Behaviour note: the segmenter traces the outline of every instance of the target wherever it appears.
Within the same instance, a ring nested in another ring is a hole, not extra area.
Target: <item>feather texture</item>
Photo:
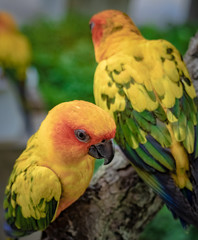
[[[35,231],[45,229],[62,211],[73,203],[84,193],[90,182],[94,168],[95,158],[99,158],[106,157],[108,163],[113,158],[113,149],[110,139],[114,137],[115,133],[115,124],[112,118],[105,111],[93,104],[82,101],[74,101],[60,104],[50,111],[38,130],[29,140],[26,148],[16,161],[11,174],[5,191],[4,206],[6,222],[4,228],[7,235],[11,237],[20,237],[31,233]],[[90,153],[91,148],[95,150],[96,154],[93,151]]]
[[[197,155],[198,150],[197,141],[197,109],[195,102],[196,93],[188,72],[179,52],[172,44],[164,40],[146,40],[140,33],[132,21],[127,15],[115,10],[107,10],[93,16],[91,20],[95,25],[92,34],[96,58],[98,62],[94,78],[94,93],[96,104],[111,114],[114,118],[117,126],[116,141],[130,161],[138,173],[147,184],[152,187],[154,191],[160,195],[174,215],[180,218],[183,223],[196,225],[198,228],[198,212],[193,210],[198,204],[195,199],[198,198],[197,191],[197,187],[198,183],[195,175],[198,158]],[[99,42],[95,43],[94,39],[94,35],[98,28],[103,29]],[[119,20],[121,27],[116,33],[111,33],[111,30]],[[194,201],[190,201],[193,197]]]

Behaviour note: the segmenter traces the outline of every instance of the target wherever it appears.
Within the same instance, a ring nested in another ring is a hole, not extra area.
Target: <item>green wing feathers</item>
[[[54,218],[56,214],[56,212],[61,194],[61,185],[59,180],[55,173],[48,168],[40,166],[32,165],[21,169],[20,162],[17,162],[15,165],[7,186],[5,192],[4,206],[5,212],[5,216],[7,223],[13,231],[21,232],[21,236],[34,231],[45,229]],[[8,233],[8,235],[13,235],[12,233]]]

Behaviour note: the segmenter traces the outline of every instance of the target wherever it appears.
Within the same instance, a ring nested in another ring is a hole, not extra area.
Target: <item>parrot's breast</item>
[[[62,185],[62,193],[57,213],[57,217],[59,215],[61,211],[62,211],[69,206],[79,198],[84,193],[90,182],[93,175],[95,161],[92,156],[87,155],[84,159],[74,166],[67,167],[63,168],[62,169],[58,174],[59,177]]]

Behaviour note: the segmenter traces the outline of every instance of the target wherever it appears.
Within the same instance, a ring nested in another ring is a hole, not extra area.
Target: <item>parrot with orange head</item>
[[[31,63],[31,48],[30,43],[25,35],[20,32],[14,19],[10,14],[6,12],[0,11],[0,70],[1,68],[0,77],[0,81],[4,76],[8,77],[13,81],[20,98],[23,109],[26,130],[28,133],[32,132],[32,123],[30,117],[30,112],[28,98],[26,91],[25,83],[27,76],[27,70]]]
[[[115,139],[124,154],[128,158],[139,175],[164,201],[175,217],[179,218],[184,227],[190,224],[198,226],[198,119],[197,106],[195,103],[196,95],[194,87],[185,64],[178,50],[169,42],[163,39],[155,40],[148,40],[143,37],[139,30],[127,14],[117,10],[106,10],[94,15],[90,21],[90,25],[95,53],[95,57],[98,64],[95,72],[94,81],[94,92],[96,104],[111,114],[116,123],[117,129]]]
[[[6,71],[12,71],[14,76],[15,77],[17,81],[24,81],[26,77],[26,70],[29,66],[31,61],[31,49],[30,44],[27,38],[21,33],[19,31],[14,19],[13,18],[10,14],[6,12],[0,11],[0,66]]]
[[[76,100],[59,104],[50,111],[38,130],[29,140],[26,148],[16,161],[9,179],[5,192],[4,206],[6,222],[4,228],[7,235],[15,239],[26,235],[36,231],[45,229],[48,225],[58,217],[60,213],[78,199],[85,191],[89,184],[93,174],[95,158],[99,159],[104,158],[104,164],[110,163],[114,155],[114,150],[111,139],[114,138],[116,127],[114,121],[108,113],[91,103]]]

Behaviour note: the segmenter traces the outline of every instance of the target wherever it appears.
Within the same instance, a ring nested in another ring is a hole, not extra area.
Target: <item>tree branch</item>
[[[143,183],[134,170],[131,165],[117,149],[116,151],[115,157],[110,165],[100,167],[97,173],[95,174],[89,187],[83,196],[77,201],[63,212],[61,214],[42,234],[42,240],[98,240],[102,240],[106,239],[113,240],[134,240],[138,239],[139,235],[146,225],[155,215],[162,206],[162,202],[153,192],[150,188]],[[189,48],[185,56],[185,60],[190,72],[192,79],[198,80],[198,34],[191,40]],[[194,81],[198,90],[198,81]]]
[[[198,31],[195,36],[191,38],[188,49],[184,57],[184,60],[186,64],[192,80],[194,83],[194,85],[196,90],[197,96],[198,94]]]

